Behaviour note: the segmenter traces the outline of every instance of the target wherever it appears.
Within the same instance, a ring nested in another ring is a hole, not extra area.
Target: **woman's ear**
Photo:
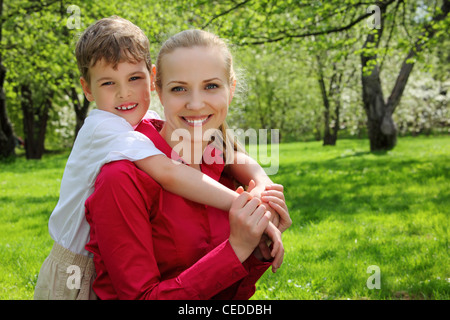
[[[81,76],[80,81],[81,85],[84,93],[88,101],[92,102],[93,100],[94,102],[94,96],[93,98],[92,91],[90,89],[88,82],[82,77]]]
[[[156,69],[155,65],[152,65],[150,72],[151,89],[151,91],[155,91],[156,87],[155,85],[156,75]]]
[[[236,80],[233,80],[233,81],[230,86],[230,95],[229,104],[231,104],[231,102],[234,96],[236,85]]]

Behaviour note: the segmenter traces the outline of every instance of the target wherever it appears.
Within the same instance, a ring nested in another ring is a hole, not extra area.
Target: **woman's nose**
[[[204,107],[205,105],[203,97],[201,93],[197,92],[192,92],[190,96],[189,95],[189,100],[187,101],[186,108],[192,110],[198,110]]]

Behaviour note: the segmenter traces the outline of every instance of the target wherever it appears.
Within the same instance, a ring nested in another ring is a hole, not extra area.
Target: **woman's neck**
[[[192,137],[185,137],[174,134],[174,130],[170,129],[170,127],[165,124],[161,130],[160,133],[170,147],[187,163],[192,167],[199,169],[204,151],[209,142],[206,141],[196,141],[195,143]]]

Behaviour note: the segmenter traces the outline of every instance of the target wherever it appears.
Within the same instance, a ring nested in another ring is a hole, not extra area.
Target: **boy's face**
[[[102,59],[89,69],[91,79],[89,84],[84,78],[80,79],[85,95],[89,101],[95,101],[98,109],[113,113],[123,118],[133,126],[137,125],[144,116],[148,109],[150,104],[150,92],[153,81],[144,61],[135,64],[128,62],[120,62],[115,70],[110,63],[109,65]]]

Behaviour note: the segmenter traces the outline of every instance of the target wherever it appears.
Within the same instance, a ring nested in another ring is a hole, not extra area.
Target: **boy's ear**
[[[89,86],[88,82],[82,77],[81,76],[80,81],[81,85],[84,93],[88,101],[92,102],[93,100],[94,102],[94,98],[90,89]]]

